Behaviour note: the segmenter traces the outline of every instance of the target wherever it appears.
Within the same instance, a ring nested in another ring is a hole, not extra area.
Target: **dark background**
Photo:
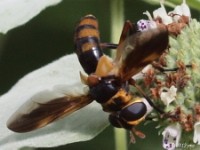
[[[45,10],[26,24],[10,31],[5,35],[0,35],[0,95],[6,92],[22,77],[26,74],[59,58],[64,55],[72,53],[74,49],[73,40],[73,32],[76,24],[79,19],[87,14],[93,14],[98,18],[99,22],[101,36],[101,40],[108,42],[110,41],[110,21],[112,16],[110,14],[110,4],[108,0],[65,0],[56,6],[50,7]],[[89,141],[70,144],[68,145],[59,147],[58,150],[65,150],[63,149],[72,150],[76,149],[87,150],[110,150],[114,149],[114,141],[113,128],[109,127],[94,139]],[[133,23],[142,18],[147,18],[142,13],[147,10],[151,12],[160,6],[156,5],[150,5],[140,0],[125,0],[125,19],[130,19]],[[148,150],[147,145],[155,145],[155,147],[151,147],[155,150],[161,149],[161,144],[162,138],[157,136],[157,130],[155,130],[153,125],[147,125],[142,129],[147,136],[148,137],[144,140],[137,139],[137,145],[128,144],[129,149],[141,150]],[[199,17],[199,12],[193,10],[192,15],[197,18]],[[56,148],[49,148],[45,150],[52,150]],[[156,145],[156,144],[160,143],[160,145]]]

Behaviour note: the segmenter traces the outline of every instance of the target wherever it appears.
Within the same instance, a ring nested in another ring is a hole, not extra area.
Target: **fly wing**
[[[166,28],[167,27],[161,26],[160,27],[141,32],[134,33],[126,38],[118,47],[118,50],[122,52],[121,57],[119,61],[117,66],[118,68],[118,73],[122,80],[127,80],[131,78],[134,75],[141,71],[146,65],[151,63],[160,57],[160,56],[168,47],[168,43],[169,41],[168,36],[168,32]]]
[[[16,132],[27,132],[43,127],[52,122],[58,119],[68,115],[83,107],[87,105],[93,101],[89,95],[88,94],[74,95],[74,94],[62,96],[63,97],[56,97],[55,91],[44,91],[33,97],[19,108],[9,119],[7,122],[7,127],[13,131]],[[51,99],[50,97],[55,97]]]
[[[120,38],[118,45],[117,50],[115,61],[116,62],[118,62],[121,57],[121,55],[122,55],[124,51],[123,46],[124,43],[125,45],[125,40],[130,36],[135,34],[136,32],[137,34],[137,28],[136,24],[133,23],[128,20],[124,23],[124,24]],[[122,45],[122,49],[121,47]]]

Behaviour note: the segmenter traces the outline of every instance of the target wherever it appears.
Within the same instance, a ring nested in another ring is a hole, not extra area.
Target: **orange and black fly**
[[[21,111],[28,105],[21,106],[18,111],[13,114],[7,123],[8,128],[16,132],[28,132],[42,127],[64,116],[68,115],[85,106],[95,100],[100,103],[104,111],[109,113],[109,122],[115,127],[124,128],[141,137],[145,136],[136,130],[135,131],[135,126],[145,119],[147,115],[151,110],[149,106],[153,107],[158,111],[162,113],[162,111],[157,108],[145,94],[135,83],[132,77],[138,73],[147,65],[158,59],[161,55],[168,47],[168,31],[166,26],[152,21],[153,22],[148,21],[146,25],[142,24],[134,24],[129,21],[126,21],[118,44],[101,43],[99,33],[97,19],[92,15],[87,15],[80,20],[75,29],[74,40],[76,52],[80,63],[87,75],[80,74],[82,82],[89,87],[89,91],[82,95],[68,95],[59,98],[51,99],[44,104],[37,103],[37,107],[26,112]],[[116,56],[113,60],[103,53],[103,48],[117,48]],[[131,84],[141,91],[142,97],[137,97],[129,91]],[[27,103],[30,107],[35,102],[31,101]],[[154,26],[147,26],[152,23]]]

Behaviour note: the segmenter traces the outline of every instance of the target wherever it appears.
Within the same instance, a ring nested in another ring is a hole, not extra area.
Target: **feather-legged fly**
[[[148,113],[154,108],[162,114],[162,110],[158,109],[154,104],[135,83],[132,77],[141,71],[146,66],[159,58],[162,53],[168,48],[168,31],[165,25],[160,24],[153,21],[149,21],[141,20],[136,24],[131,23],[130,21],[126,21],[124,25],[120,39],[118,44],[102,43],[100,41],[97,19],[92,15],[87,15],[81,19],[75,29],[74,39],[77,56],[82,67],[87,74],[80,73],[81,82],[89,87],[89,91],[82,95],[69,95],[59,98],[50,99],[44,104],[38,104],[36,108],[28,110],[22,113],[22,111],[27,105],[24,105],[11,116],[7,123],[7,127],[13,131],[18,132],[28,132],[42,127],[64,116],[68,115],[85,106],[95,100],[100,103],[104,111],[109,113],[109,122],[115,127],[124,128],[141,137],[145,136],[141,132],[137,131],[134,127],[144,120]],[[103,48],[117,48],[116,56],[113,60],[103,53]],[[135,86],[141,93],[143,97],[138,97],[131,93],[129,89],[131,85]],[[28,105],[32,105],[35,102],[30,102]]]

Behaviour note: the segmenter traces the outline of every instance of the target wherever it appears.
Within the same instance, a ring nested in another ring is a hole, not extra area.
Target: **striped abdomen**
[[[103,55],[102,51],[100,47],[100,41],[98,27],[98,23],[96,19],[93,15],[88,15],[84,17],[83,17],[78,24],[75,30],[75,35],[74,39],[76,51],[80,63],[87,74],[90,74],[95,72],[98,62],[99,58]]]

